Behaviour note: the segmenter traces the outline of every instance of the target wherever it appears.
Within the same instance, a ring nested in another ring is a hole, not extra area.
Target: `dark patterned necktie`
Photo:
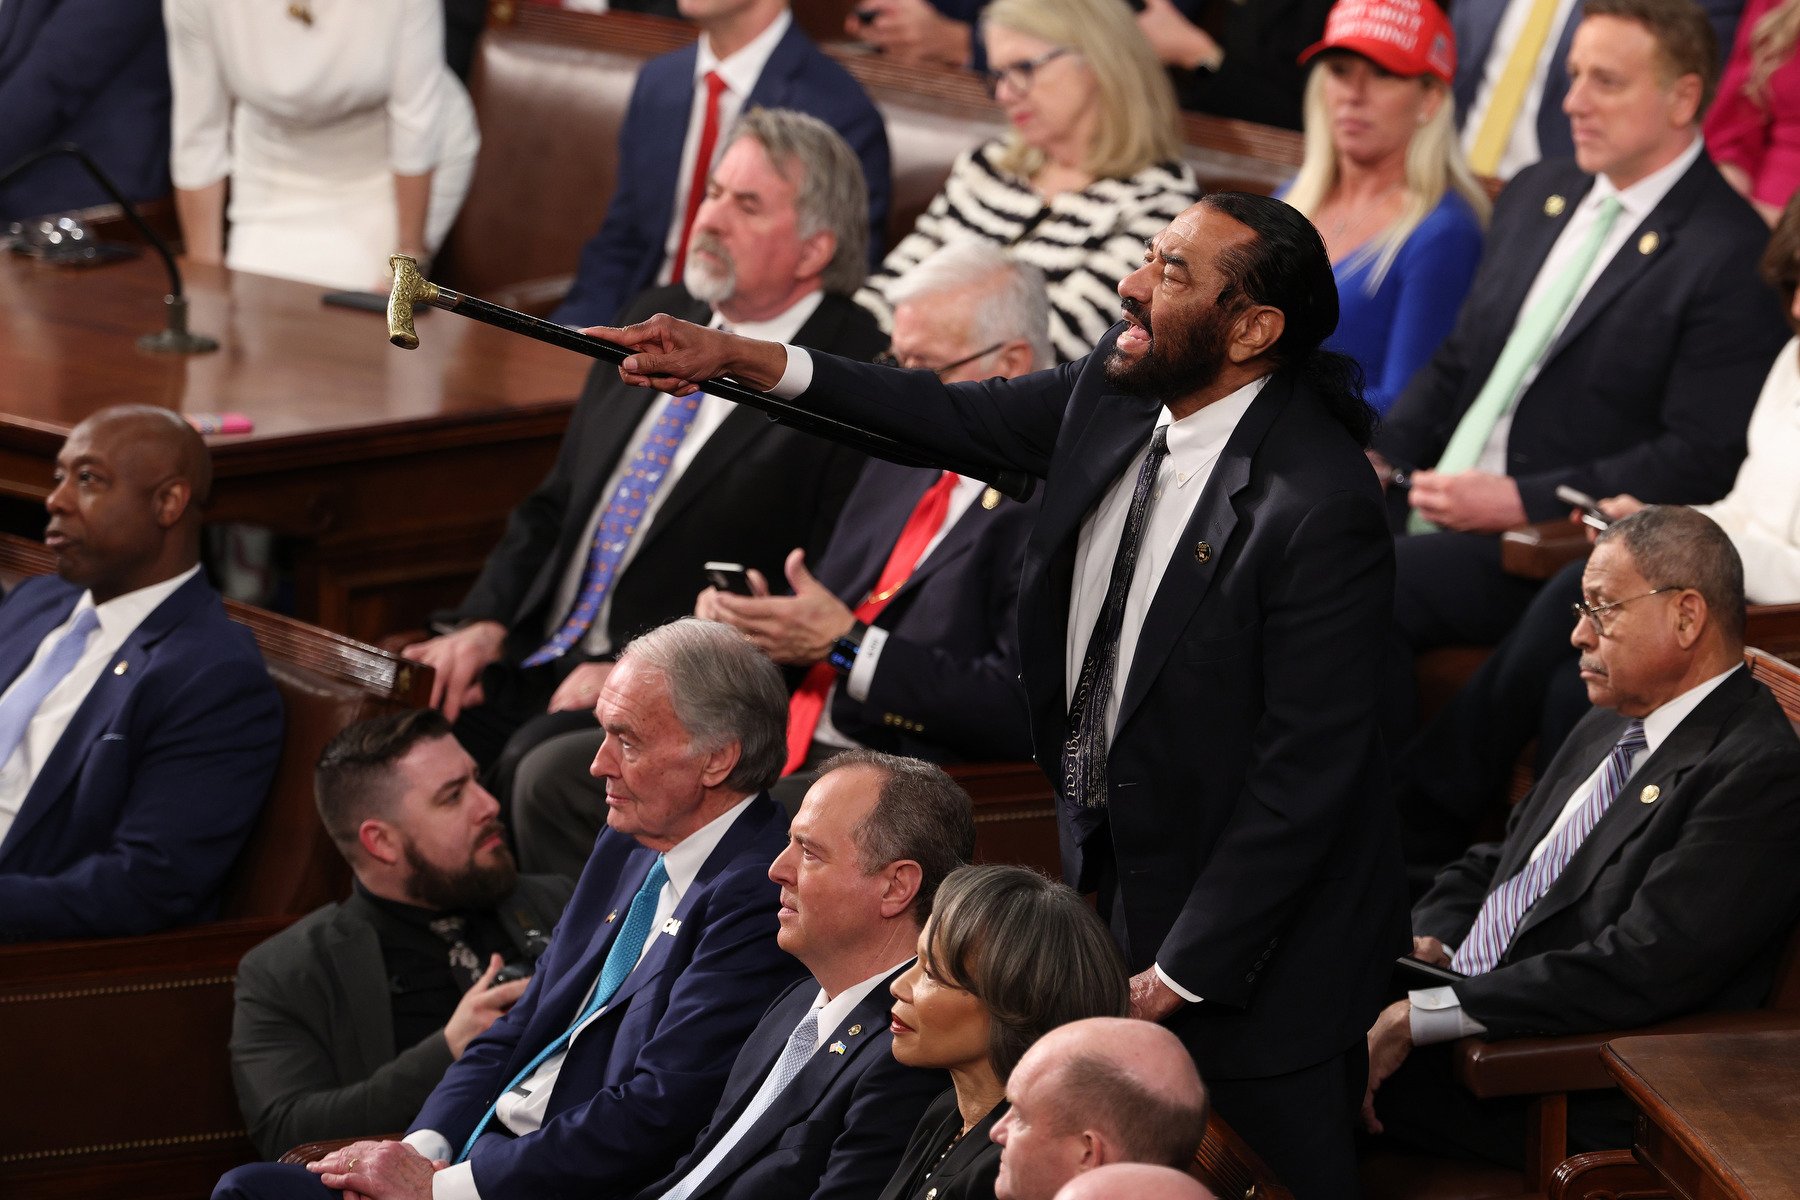
[[[466,920],[459,916],[449,916],[432,920],[429,924],[430,930],[448,944],[448,960],[462,990],[466,991],[479,980],[484,970],[483,961],[467,940]]]
[[[1167,452],[1165,426],[1156,427],[1135,484],[1119,546],[1113,560],[1106,595],[1085,652],[1068,719],[1068,734],[1062,749],[1062,775],[1064,795],[1081,807],[1096,808],[1107,804],[1107,711],[1113,689],[1124,610],[1142,540],[1159,467]]]

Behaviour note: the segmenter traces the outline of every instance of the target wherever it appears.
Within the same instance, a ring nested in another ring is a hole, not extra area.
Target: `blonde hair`
[[[1784,0],[1759,18],[1754,27],[1751,38],[1751,70],[1744,90],[1752,101],[1766,110],[1768,106],[1768,85],[1771,75],[1791,57],[1800,38],[1800,0]]]
[[[1178,111],[1172,86],[1128,6],[1116,0],[992,0],[983,13],[983,25],[995,25],[1072,50],[1083,58],[1097,80],[1100,114],[1093,143],[1087,150],[1083,168],[1095,178],[1126,178],[1154,164],[1179,157],[1181,145]],[[1044,166],[1044,155],[1010,132],[998,161],[1002,168],[1026,179]]]
[[[1397,220],[1350,256],[1350,265],[1374,261],[1365,287],[1370,294],[1379,288],[1407,240],[1452,189],[1470,205],[1484,229],[1491,212],[1491,199],[1468,165],[1455,130],[1452,98],[1445,93],[1435,113],[1415,131],[1407,147],[1404,167],[1406,202]],[[1323,93],[1325,75],[1322,62],[1310,72],[1304,95],[1304,159],[1286,201],[1311,220],[1340,181],[1337,150]],[[1437,78],[1421,77],[1422,86],[1447,93],[1448,89]]]

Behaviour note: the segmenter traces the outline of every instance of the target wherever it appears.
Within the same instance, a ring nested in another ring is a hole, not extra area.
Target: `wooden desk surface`
[[[433,312],[418,319],[422,348],[408,353],[388,345],[382,315],[322,305],[324,288],[199,266],[185,272],[193,329],[220,339],[220,351],[194,356],[156,354],[136,348],[136,336],[162,327],[164,274],[154,256],[96,268],[57,268],[9,254],[0,260],[0,447],[48,462],[70,427],[101,406],[144,401],[187,413],[242,412],[256,423],[251,435],[209,438],[221,479],[310,458],[333,461],[378,456],[396,436],[475,436],[483,424],[538,416],[564,420],[591,363],[578,356],[447,313]],[[0,486],[14,494],[42,497],[47,480],[27,480],[10,470],[0,472]]]
[[[248,435],[210,437],[216,483],[207,519],[261,525],[296,540],[296,612],[301,618],[367,640],[417,624],[430,609],[456,600],[498,537],[507,514],[548,471],[592,360],[446,312],[422,312],[417,322],[422,347],[409,353],[388,345],[384,315],[323,305],[319,287],[209,267],[187,271],[192,330],[218,338],[220,351],[182,357],[139,350],[136,339],[163,326],[165,275],[153,256],[90,269],[59,268],[0,253],[0,494],[39,504],[48,493],[55,453],[71,427],[99,408],[123,402],[151,403],[189,414],[239,412],[256,425]]]
[[[1800,1032],[1625,1037],[1610,1042],[1603,1053],[1609,1070],[1640,1111],[1637,1154],[1679,1195],[1694,1200],[1800,1200]]]

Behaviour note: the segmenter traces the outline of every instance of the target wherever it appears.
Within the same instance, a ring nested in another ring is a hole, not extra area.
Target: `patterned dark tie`
[[[1081,807],[1098,808],[1107,804],[1107,711],[1113,689],[1124,610],[1140,549],[1160,464],[1166,455],[1167,426],[1157,426],[1135,484],[1118,549],[1113,560],[1105,598],[1084,655],[1068,719],[1068,734],[1062,750],[1062,775],[1064,795]]]
[[[447,916],[432,920],[429,924],[431,931],[447,943],[449,963],[461,989],[465,992],[478,981],[484,972],[484,962],[468,941],[466,920],[460,916]]]

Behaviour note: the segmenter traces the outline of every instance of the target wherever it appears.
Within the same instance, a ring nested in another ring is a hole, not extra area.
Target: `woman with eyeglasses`
[[[984,77],[1011,127],[1007,134],[959,156],[942,190],[857,296],[886,326],[892,319],[889,291],[898,278],[942,246],[969,238],[998,244],[1045,273],[1051,304],[1049,335],[1058,362],[1080,358],[1119,317],[1117,283],[1141,263],[1145,243],[1198,198],[1199,187],[1181,155],[1178,117],[1172,89],[1126,5],[1117,0],[994,0],[984,12],[982,31],[989,65]]]
[[[1479,821],[1502,801],[1519,753],[1531,738],[1537,737],[1535,766],[1540,774],[1589,705],[1569,638],[1574,620],[1594,621],[1597,635],[1611,638],[1643,597],[1621,597],[1610,605],[1581,609],[1583,560],[1569,564],[1541,588],[1521,619],[1449,705],[1394,758],[1394,780],[1409,863],[1436,865],[1463,851]],[[1724,529],[1743,561],[1745,595],[1751,604],[1800,604],[1800,446],[1800,336],[1781,350],[1767,376],[1748,426],[1746,455],[1730,491],[1719,500],[1693,506]],[[1796,195],[1785,207],[1760,264],[1763,281],[1782,299],[1790,326],[1800,335],[1800,195]],[[1609,521],[1624,518],[1645,505],[1632,495],[1601,498],[1597,505]]]
[[[1365,370],[1365,400],[1383,414],[1450,331],[1478,264],[1490,202],[1465,162],[1456,133],[1450,87],[1456,56],[1450,24],[1433,0],[1397,0],[1419,20],[1410,26],[1390,19],[1396,0],[1342,0],[1330,13],[1324,38],[1300,56],[1312,65],[1304,96],[1306,150],[1302,167],[1283,198],[1313,221],[1324,239],[1339,289],[1340,324],[1324,346],[1354,357]]]
[[[993,1200],[1001,1149],[988,1134],[1005,1112],[1004,1084],[1015,1064],[1038,1038],[1059,1025],[1089,1017],[1127,1015],[1129,986],[1122,959],[1102,923],[1072,889],[1018,866],[973,866],[949,874],[936,896],[933,915],[920,934],[916,963],[893,982],[892,1053],[904,1065],[947,1071],[954,1085],[925,1111],[881,1200]]]

